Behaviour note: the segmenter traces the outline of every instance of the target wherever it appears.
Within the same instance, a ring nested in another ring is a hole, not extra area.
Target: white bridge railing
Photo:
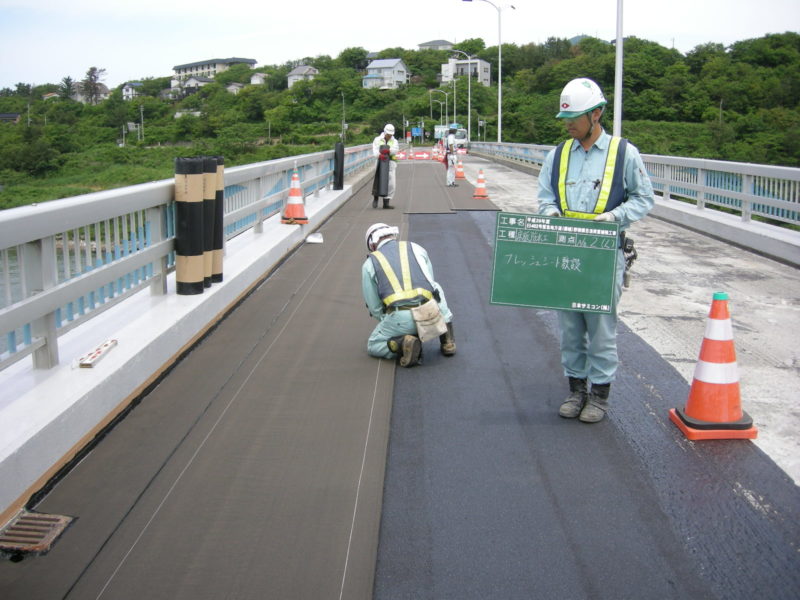
[[[755,216],[800,226],[800,169],[795,168],[690,158],[686,158],[643,154],[642,158],[653,183],[654,190],[667,199],[685,200],[693,203],[700,209],[715,207],[739,215],[743,221],[749,221]],[[469,148],[479,153],[540,167],[553,146],[501,143],[472,142]]]
[[[0,370],[32,354],[35,368],[49,368],[58,363],[58,337],[145,287],[149,287],[153,295],[166,292],[166,275],[175,269],[174,235],[175,229],[174,179],[149,183],[0,211]],[[248,229],[261,233],[264,220],[283,210],[289,191],[293,171],[297,169],[305,198],[333,183],[335,154],[332,150],[225,169],[224,226],[226,241]],[[371,144],[344,149],[344,177],[373,163]]]

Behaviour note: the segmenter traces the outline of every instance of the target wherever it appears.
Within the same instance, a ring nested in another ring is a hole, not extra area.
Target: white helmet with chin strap
[[[377,249],[379,242],[386,237],[399,235],[399,229],[394,226],[390,226],[384,223],[375,223],[368,228],[365,236],[367,248],[371,252]]]
[[[385,134],[394,135],[395,133],[395,127],[390,123],[389,123],[385,125],[383,132]]]
[[[597,108],[606,106],[607,102],[600,87],[593,80],[586,78],[578,78],[568,82],[562,91],[560,98],[560,111],[555,118],[574,118],[587,113]]]

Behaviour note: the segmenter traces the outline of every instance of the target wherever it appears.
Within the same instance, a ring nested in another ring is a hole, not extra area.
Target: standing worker
[[[450,128],[447,136],[446,137],[445,149],[446,155],[446,185],[449,187],[458,187],[455,182],[456,168],[456,149],[455,138],[456,128]]]
[[[362,291],[370,315],[379,321],[368,339],[367,350],[369,355],[380,358],[396,359],[401,367],[411,367],[422,362],[422,345],[411,309],[428,303],[433,300],[437,302],[447,329],[439,338],[441,353],[446,356],[454,356],[456,348],[453,335],[452,314],[447,304],[443,290],[434,278],[432,265],[425,249],[413,242],[398,241],[399,228],[376,222],[366,231],[366,245],[370,253],[362,266]]]
[[[380,134],[373,140],[373,155],[378,159],[376,169],[376,173],[373,185],[373,208],[378,208],[378,198],[383,195],[383,209],[389,209],[395,208],[389,204],[394,195],[396,187],[396,155],[400,146],[394,137],[395,129],[391,123],[387,123]],[[388,184],[385,190],[381,188],[380,182],[381,176],[381,171],[388,167]],[[386,163],[384,166],[380,163]]]
[[[558,312],[561,334],[561,362],[569,382],[570,394],[559,408],[559,415],[565,418],[579,418],[582,422],[593,423],[602,421],[608,408],[609,393],[618,365],[616,338],[617,312],[621,292],[627,254],[633,257],[633,240],[625,237],[624,230],[647,214],[654,205],[652,185],[637,148],[625,139],[608,135],[599,123],[607,102],[600,87],[591,79],[579,78],[569,82],[561,92],[559,119],[563,119],[570,139],[560,144],[547,155],[539,177],[539,214],[620,223],[620,237],[612,311],[606,314],[562,310]]]

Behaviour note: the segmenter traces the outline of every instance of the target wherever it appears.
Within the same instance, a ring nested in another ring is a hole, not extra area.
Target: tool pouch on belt
[[[416,324],[418,336],[422,342],[437,338],[447,331],[447,325],[443,317],[438,304],[435,299],[430,299],[425,303],[411,309],[412,316]]]

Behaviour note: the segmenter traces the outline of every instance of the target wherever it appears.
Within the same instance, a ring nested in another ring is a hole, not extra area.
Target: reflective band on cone
[[[673,409],[669,411],[671,421],[691,440],[714,439],[754,439],[757,435],[757,430],[749,416],[741,409],[739,379],[732,329],[727,303],[727,294],[719,292],[714,295],[702,345],[685,409]]]
[[[460,159],[459,158],[457,165],[456,173],[455,178],[458,179],[464,179],[466,178],[464,172],[462,163]]]
[[[482,169],[479,172],[476,187],[473,195],[473,199],[488,199],[489,197],[485,185],[485,180],[484,175]]]
[[[306,216],[303,201],[303,196],[297,169],[295,169],[292,174],[289,195],[281,223],[286,224],[299,224],[301,225],[308,224],[308,220]]]

